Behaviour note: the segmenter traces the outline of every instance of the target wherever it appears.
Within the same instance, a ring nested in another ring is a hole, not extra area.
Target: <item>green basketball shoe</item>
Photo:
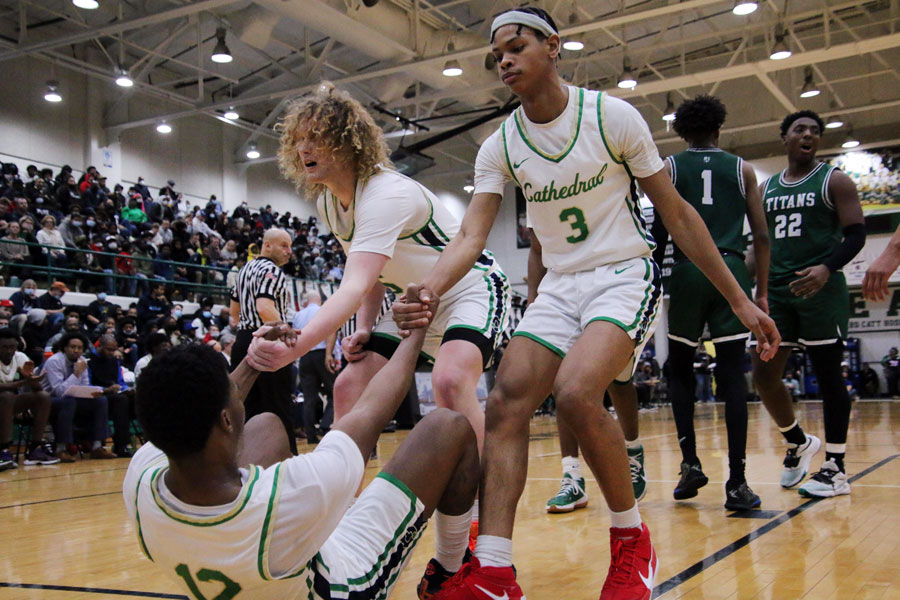
[[[647,483],[646,474],[644,468],[644,453],[643,446],[635,449],[627,448],[627,452],[630,465],[631,477],[635,499],[639,501],[645,496],[647,489]]]
[[[569,473],[565,473],[562,479],[559,492],[553,497],[547,501],[546,507],[547,513],[565,513],[573,511],[576,509],[585,507],[588,503],[588,496],[585,490],[585,482],[584,478],[574,479]]]

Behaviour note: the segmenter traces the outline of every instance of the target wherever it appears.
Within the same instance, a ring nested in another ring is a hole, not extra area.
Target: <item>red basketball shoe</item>
[[[639,528],[610,528],[611,562],[607,577],[600,595],[600,600],[649,600],[654,586],[659,564],[657,555],[651,544],[649,529],[645,523]]]
[[[432,597],[432,600],[526,600],[525,596],[516,581],[514,567],[481,567],[477,558],[473,557],[471,562],[464,564],[458,572],[444,584],[440,592]]]

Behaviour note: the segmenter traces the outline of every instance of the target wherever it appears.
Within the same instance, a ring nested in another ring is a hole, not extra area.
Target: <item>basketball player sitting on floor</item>
[[[335,597],[386,598],[434,510],[468,517],[480,476],[474,432],[465,418],[444,408],[432,412],[415,427],[388,463],[348,511],[377,438],[407,393],[425,334],[423,328],[402,342],[386,366],[375,376],[351,411],[332,428],[313,453],[291,457],[283,426],[275,415],[263,413],[244,423],[243,400],[258,374],[244,361],[229,375],[224,361],[210,346],[183,345],[152,361],[140,375],[137,402],[139,419],[150,441],[135,454],[125,478],[123,492],[127,510],[135,525],[141,550],[193,598],[281,598],[327,599]],[[467,546],[468,518],[458,530],[438,528],[436,560],[459,563]],[[267,332],[266,338],[294,345],[296,338],[289,326],[281,324]]]

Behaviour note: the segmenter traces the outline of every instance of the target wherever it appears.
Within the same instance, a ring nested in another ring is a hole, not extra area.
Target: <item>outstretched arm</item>
[[[229,375],[232,391],[232,396],[243,402],[261,372],[250,366],[249,357],[245,357]],[[264,340],[282,343],[291,350],[296,343],[297,336],[291,325],[283,322],[274,321],[265,323],[267,330],[264,336]]]
[[[878,301],[888,297],[888,280],[900,265],[900,227],[898,227],[884,250],[866,271],[862,286],[863,295],[866,299]]]
[[[780,336],[772,320],[747,297],[725,264],[712,239],[702,219],[693,207],[682,199],[664,170],[660,170],[655,174],[645,178],[638,178],[638,182],[653,203],[666,225],[674,241],[685,254],[704,274],[727,300],[735,314],[756,336],[762,360],[769,360],[776,352],[780,343]]]
[[[389,361],[370,381],[351,411],[337,422],[333,428],[344,432],[356,442],[364,459],[368,460],[381,432],[398,409],[409,389],[425,336],[427,328],[421,328],[415,330],[405,339],[400,344]],[[414,302],[419,301],[412,288],[407,294]],[[436,309],[438,302],[436,294],[430,305]]]

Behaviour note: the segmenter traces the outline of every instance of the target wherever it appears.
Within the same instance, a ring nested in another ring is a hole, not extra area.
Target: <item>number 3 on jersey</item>
[[[209,599],[201,593],[191,574],[188,565],[181,563],[175,568],[176,574],[184,580],[191,593],[196,600],[230,600],[236,597],[241,590],[241,585],[234,581],[219,571],[203,568],[197,571],[197,579],[201,582],[219,582],[224,585],[224,589],[217,595]]]
[[[801,237],[802,213],[793,213],[789,215],[780,214],[775,217],[775,228],[774,233],[776,239],[781,239],[787,237]]]
[[[577,234],[566,237],[566,241],[570,243],[578,243],[583,241],[587,238],[589,233],[586,221],[583,213],[581,209],[577,207],[571,207],[561,211],[559,218],[560,222],[568,223]]]

